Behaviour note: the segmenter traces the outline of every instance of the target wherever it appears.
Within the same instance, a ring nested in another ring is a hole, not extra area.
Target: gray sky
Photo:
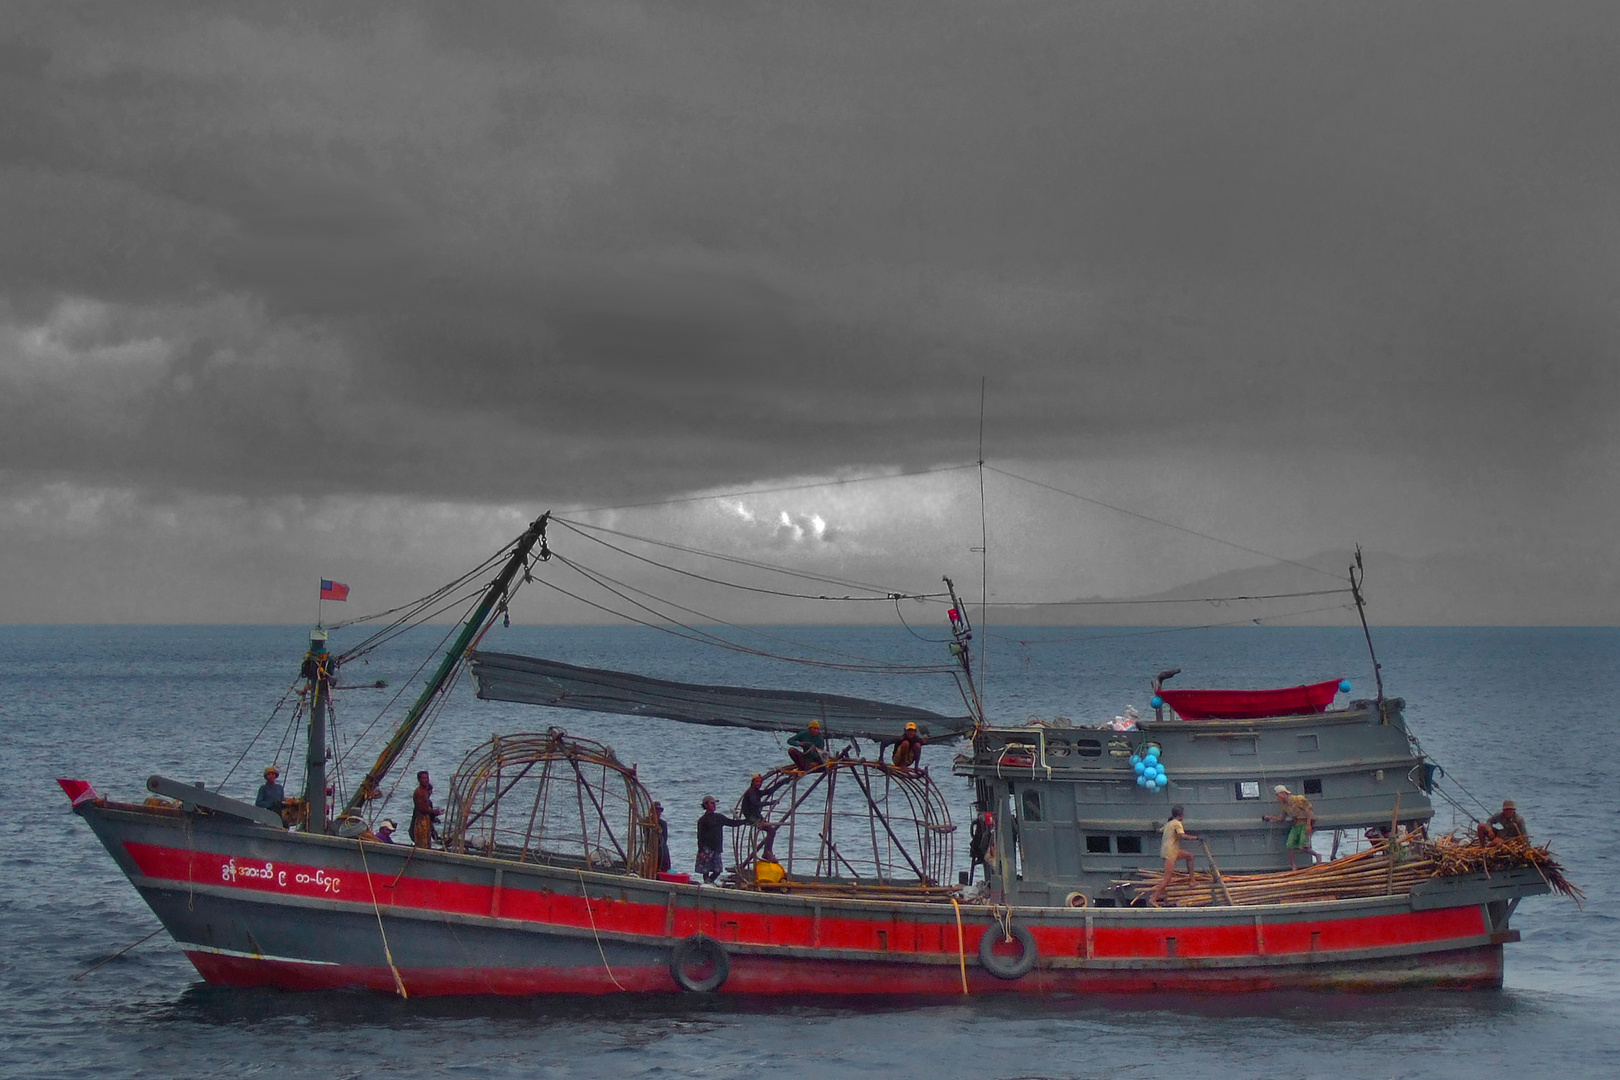
[[[1339,568],[1354,542],[1393,558],[1482,567],[1468,619],[1620,622],[1613,558],[1620,459],[1620,9],[1611,3],[1345,3],[613,4],[5,4],[0,27],[0,621],[303,621],[313,614],[313,578],[349,580],[361,609],[424,589],[475,561],[543,508],[614,506],[961,464],[977,458],[981,376],[987,378],[985,457],[1006,470],[1267,552]],[[944,572],[978,589],[979,491],[971,470],[592,515],[590,521],[901,588],[932,588]],[[993,474],[986,491],[993,597],[1008,600],[1150,592],[1262,561]],[[580,617],[539,604],[527,619]]]

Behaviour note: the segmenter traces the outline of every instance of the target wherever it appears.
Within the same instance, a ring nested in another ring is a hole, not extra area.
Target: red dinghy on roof
[[[1159,696],[1184,720],[1219,719],[1247,719],[1324,713],[1332,703],[1342,681],[1335,680],[1293,687],[1259,690],[1244,690],[1160,689]]]

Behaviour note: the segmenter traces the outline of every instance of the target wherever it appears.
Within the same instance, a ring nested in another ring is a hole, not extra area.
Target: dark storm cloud
[[[1208,452],[1253,452],[1339,424],[1359,446],[1443,471],[1581,452],[1573,431],[1614,433],[1615,339],[1616,17],[1608,6],[982,5],[752,11],[593,4],[572,6],[23,7],[5,47],[2,283],[19,360],[0,417],[6,465],[32,473],[201,490],[457,492],[504,499],[544,489],[563,497],[631,497],[765,476],[967,459],[976,453],[978,377],[990,376],[996,453],[1049,460],[1094,455],[1143,435]]]

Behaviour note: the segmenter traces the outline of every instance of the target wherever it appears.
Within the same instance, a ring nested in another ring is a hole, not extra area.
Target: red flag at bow
[[[325,600],[346,601],[349,591],[348,585],[322,578],[320,585],[320,599]]]

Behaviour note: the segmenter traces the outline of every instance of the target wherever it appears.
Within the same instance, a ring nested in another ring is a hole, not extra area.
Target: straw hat
[[[273,764],[266,767],[262,773],[267,777],[279,776],[279,769]]]

